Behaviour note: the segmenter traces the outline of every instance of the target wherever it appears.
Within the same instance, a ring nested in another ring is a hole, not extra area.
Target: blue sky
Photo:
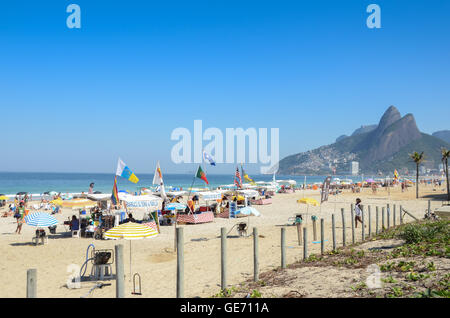
[[[280,128],[280,157],[332,143],[339,135],[350,134],[363,124],[375,124],[390,105],[395,105],[402,114],[413,113],[420,130],[427,133],[450,128],[450,40],[450,1],[233,1],[88,1],[67,1],[2,2],[0,13],[0,92],[2,151],[0,158],[0,171],[114,172],[119,155],[136,172],[153,172],[157,159],[166,172],[191,172],[193,165],[176,165],[170,161],[170,151],[175,142],[170,140],[170,134],[177,126],[192,129],[194,119],[202,119],[204,128]],[[81,29],[68,29],[66,8],[71,2],[81,6]],[[366,8],[371,2],[381,6],[381,29],[368,29]],[[225,165],[215,168],[217,173],[229,173],[232,168]],[[256,166],[249,165],[249,172],[256,171]]]

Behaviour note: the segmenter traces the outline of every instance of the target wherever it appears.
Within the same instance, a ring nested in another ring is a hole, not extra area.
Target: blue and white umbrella
[[[52,226],[57,225],[58,221],[55,217],[47,213],[41,212],[36,212],[28,214],[25,218],[25,221],[27,225],[38,227],[48,227]]]
[[[259,211],[252,207],[244,207],[244,208],[237,210],[235,213],[237,217],[249,216],[253,215],[254,216],[260,216],[261,214]]]
[[[180,203],[170,203],[166,205],[165,206],[165,210],[185,210],[187,206],[187,205]]]

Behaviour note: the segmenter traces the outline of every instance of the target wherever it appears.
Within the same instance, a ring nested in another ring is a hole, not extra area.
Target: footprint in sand
[[[156,254],[149,256],[149,261],[152,263],[159,263],[168,262],[176,259],[176,254],[174,253],[159,253],[161,254]]]

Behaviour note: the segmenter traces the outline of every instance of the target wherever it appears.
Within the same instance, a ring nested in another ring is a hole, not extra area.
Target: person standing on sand
[[[17,227],[15,233],[17,234],[21,234],[21,230],[25,213],[25,208],[23,203],[22,201],[16,211],[17,219]]]
[[[358,197],[356,200],[355,211],[355,228],[357,228],[358,222],[359,221],[363,226],[363,223],[361,217],[362,213],[360,205],[361,201]]]

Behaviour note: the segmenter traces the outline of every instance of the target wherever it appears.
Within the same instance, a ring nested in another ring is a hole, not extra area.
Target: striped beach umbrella
[[[47,213],[41,212],[35,212],[29,214],[25,217],[25,221],[27,225],[38,227],[47,227],[57,225],[58,221],[55,217]]]
[[[104,237],[108,239],[126,239],[130,240],[130,282],[131,280],[131,273],[132,275],[131,266],[131,240],[137,239],[150,238],[157,236],[158,232],[154,229],[148,226],[141,224],[132,222],[128,222],[117,226],[105,232]]]
[[[98,204],[97,203],[91,200],[83,198],[68,200],[63,200],[59,198],[49,202],[55,205],[57,205],[61,207],[72,208],[85,208],[94,207]]]
[[[158,232],[151,228],[145,225],[137,223],[131,222],[127,222],[112,228],[104,233],[104,237],[110,239],[136,239],[151,238],[157,236]]]

